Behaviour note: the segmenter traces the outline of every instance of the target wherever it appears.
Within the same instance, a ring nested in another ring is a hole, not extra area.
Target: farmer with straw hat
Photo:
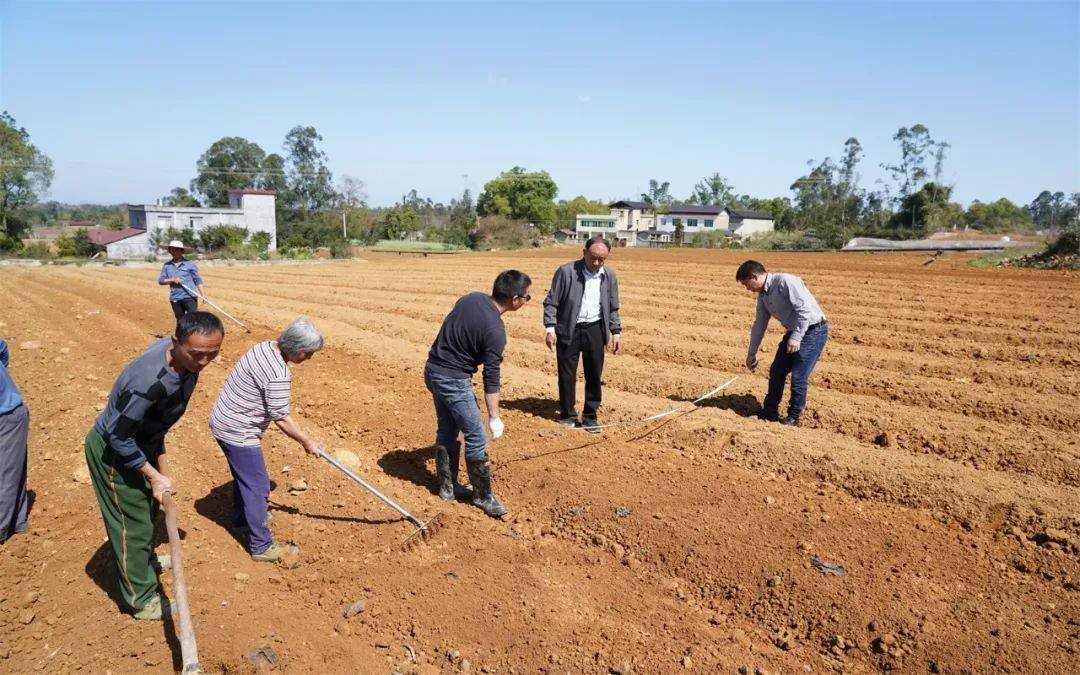
[[[197,267],[194,263],[185,259],[184,254],[194,250],[179,240],[171,240],[166,247],[172,259],[164,263],[158,281],[159,285],[170,285],[169,300],[177,322],[183,315],[198,310],[198,303],[197,296],[187,289],[197,290],[199,294],[204,294],[204,286]]]

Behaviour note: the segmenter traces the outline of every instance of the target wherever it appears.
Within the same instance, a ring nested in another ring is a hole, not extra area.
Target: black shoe
[[[799,426],[799,419],[791,417],[786,417],[780,420],[779,419],[779,424],[786,426],[791,426],[795,427]]]
[[[584,419],[576,426],[590,433],[599,434],[603,430],[597,419]]]
[[[571,417],[566,417],[558,419],[557,422],[560,425],[572,427],[577,426],[578,420],[576,416]]]
[[[491,483],[490,465],[485,461],[467,461],[466,465],[468,474],[473,487],[472,504],[478,507],[491,517],[500,518],[508,513],[507,509],[501,504],[492,492]]]
[[[763,409],[761,409],[756,413],[756,417],[760,420],[772,422],[776,422],[780,421],[778,413],[773,412],[771,413]]]

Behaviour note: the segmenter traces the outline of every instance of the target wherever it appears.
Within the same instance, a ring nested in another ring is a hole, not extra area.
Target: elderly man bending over
[[[235,364],[214,405],[209,422],[212,433],[225,454],[234,479],[233,496],[233,527],[248,533],[248,550],[255,561],[275,562],[281,558],[284,549],[274,543],[267,523],[270,482],[261,448],[261,436],[271,422],[302,446],[308,454],[317,456],[320,448],[300,427],[290,415],[291,374],[288,363],[303,363],[324,347],[323,337],[311,322],[299,317],[283,331],[276,342],[271,340],[256,344]]]

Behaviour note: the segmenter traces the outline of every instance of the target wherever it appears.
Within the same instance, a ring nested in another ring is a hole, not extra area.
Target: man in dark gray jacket
[[[601,404],[601,381],[606,347],[610,346],[613,354],[618,354],[621,348],[618,283],[614,271],[604,266],[610,251],[610,243],[602,237],[593,237],[586,242],[582,259],[560,266],[554,274],[550,290],[544,302],[544,320],[547,346],[557,354],[560,407],[560,424],[575,425],[594,433],[600,432],[597,412]],[[585,380],[585,401],[581,422],[577,420],[576,401],[576,384],[579,356],[582,357]]]

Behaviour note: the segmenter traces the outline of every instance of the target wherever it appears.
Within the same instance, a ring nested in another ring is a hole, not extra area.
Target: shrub
[[[332,242],[329,248],[331,257],[336,259],[351,258],[352,254],[350,245],[345,240],[340,240],[338,241]]]
[[[32,259],[40,259],[44,260],[56,258],[56,256],[51,247],[45,242],[33,242],[22,247],[18,252],[19,258]]]
[[[487,216],[478,220],[478,227],[469,233],[470,245],[473,249],[480,250],[498,249],[502,250],[523,248],[532,244],[538,237],[535,231],[522,221],[511,220],[502,216]]]
[[[72,235],[63,235],[57,239],[57,252],[62,257],[83,257],[87,258],[92,256],[100,249],[90,239],[86,231],[80,229]]]
[[[218,225],[205,228],[199,235],[199,241],[204,248],[210,251],[235,250],[241,247],[247,237],[247,229],[237,226]]]
[[[249,244],[259,252],[263,253],[268,251],[271,241],[271,237],[270,233],[263,231],[257,231],[251,235]]]

